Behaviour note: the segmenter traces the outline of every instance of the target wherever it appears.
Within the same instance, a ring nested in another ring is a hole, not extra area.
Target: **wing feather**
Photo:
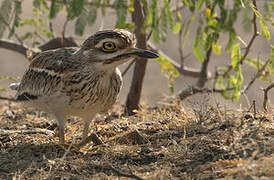
[[[60,84],[62,80],[63,75],[70,71],[75,66],[72,60],[72,57],[76,50],[75,48],[63,48],[61,49],[46,51],[36,56],[31,63],[28,68],[25,72],[15,95],[15,99],[23,101],[28,100],[32,100],[47,96],[49,96],[53,94],[60,89]]]

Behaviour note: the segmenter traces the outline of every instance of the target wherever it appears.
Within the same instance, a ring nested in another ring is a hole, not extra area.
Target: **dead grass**
[[[110,116],[103,115],[97,116],[92,128],[106,144],[95,146],[90,145],[78,150],[74,148],[59,146],[57,136],[45,133],[0,133],[0,179],[113,179],[117,177],[124,179],[132,178],[137,179],[274,179],[274,113],[257,113],[255,118],[253,113],[235,110],[230,110],[205,104],[201,105],[197,104],[191,109],[186,109],[176,103],[152,108],[145,108],[133,117],[124,117],[118,114],[121,108],[116,107]],[[56,131],[56,125],[47,115],[23,109],[15,104],[3,104],[0,108],[0,129],[10,130],[31,129],[39,128]],[[68,122],[66,133],[66,140],[71,142],[79,137],[81,132],[81,122],[76,118],[71,118]]]

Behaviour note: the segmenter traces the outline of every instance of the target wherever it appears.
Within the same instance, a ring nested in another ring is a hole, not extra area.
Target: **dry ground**
[[[231,110],[206,104],[193,104],[192,108],[186,109],[176,103],[163,105],[153,108],[144,108],[133,117],[125,117],[120,114],[122,107],[116,107],[107,115],[99,115],[92,126],[93,129],[105,143],[97,146],[88,145],[79,150],[70,146],[58,146],[58,138],[52,132],[57,130],[56,125],[47,114],[23,109],[19,105],[7,102],[1,104],[0,111],[0,179],[126,179],[130,178],[141,179],[274,179],[274,113],[259,113]],[[70,142],[77,141],[82,129],[81,122],[76,118],[69,118],[66,133],[66,139]],[[24,130],[35,130],[39,132],[35,133],[28,132],[22,133]],[[22,132],[14,132],[10,130],[22,130]]]

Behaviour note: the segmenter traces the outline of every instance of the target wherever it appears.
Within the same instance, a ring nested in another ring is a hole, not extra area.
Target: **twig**
[[[180,58],[180,64],[181,62],[180,66],[183,67],[184,67],[184,61],[185,59],[183,55],[182,42],[182,36],[183,28],[181,28],[178,35],[179,36],[178,41],[178,46]]]
[[[0,48],[3,48],[17,52],[24,55],[24,56],[26,55],[27,47],[26,47],[23,45],[21,45],[11,41],[1,40],[0,41]]]
[[[147,35],[146,40],[148,41],[150,38],[152,34],[152,29]]]
[[[253,100],[253,110],[254,116],[252,117],[256,118],[256,102],[257,101]]]
[[[176,6],[174,9],[170,10],[173,12],[171,13],[176,13],[181,10],[185,8],[187,6],[183,5],[179,7]],[[150,31],[147,35],[146,41],[147,39],[147,42],[150,38],[152,34],[152,30],[150,30]],[[163,15],[162,10],[160,16],[158,19],[156,23],[157,24],[159,24],[159,22]],[[143,7],[143,12],[145,12],[144,8]],[[182,31],[182,28],[179,30]],[[144,15],[147,16],[147,14]],[[181,33],[182,35],[182,32]],[[180,48],[180,45],[179,46]]]
[[[139,109],[139,104],[141,96],[142,86],[145,74],[147,63],[147,59],[145,58],[138,58],[138,62],[137,60],[134,67],[134,72],[133,74],[132,81],[129,92],[127,96],[126,104],[125,113],[129,115],[133,115],[134,114],[133,110],[135,109]],[[146,34],[142,33],[142,29],[144,21],[144,14],[143,14],[141,1],[134,1],[133,5],[134,9],[134,10],[131,16],[132,17],[132,21],[135,25],[135,33],[137,41],[137,47],[140,48],[146,49],[147,47]]]
[[[135,62],[135,60],[132,60],[125,69],[122,73],[123,78],[124,76],[132,66]]]
[[[27,47],[26,47],[23,45],[18,44],[14,42],[5,40],[0,40],[0,48],[3,48],[17,52],[21,54],[26,55]]]
[[[35,32],[34,33],[44,44],[46,41],[46,39],[42,37],[39,33]]]
[[[208,63],[209,63],[212,52],[212,47],[211,47],[207,50],[206,55],[206,56],[202,64],[199,78],[196,84],[196,86],[201,88],[202,86],[203,88],[208,78],[207,75],[208,75],[207,71],[208,73]]]
[[[4,17],[0,14],[1,18],[1,19],[8,28],[10,32],[12,30],[11,27],[10,27],[8,22],[6,22]],[[23,41],[21,39],[17,34],[17,33],[14,32],[14,35],[16,39],[17,39],[21,46],[22,44],[23,46]]]
[[[52,21],[49,21],[49,28],[50,32],[52,32],[54,34],[53,26]]]
[[[268,64],[269,64],[270,60],[269,58],[264,64],[262,67],[262,68],[259,69],[256,74],[253,78],[244,88],[241,92],[242,94],[246,92],[248,90],[258,77],[260,77]]]
[[[200,93],[221,93],[225,91],[229,91],[233,90],[233,88],[222,90],[224,89],[218,89],[212,88],[214,89],[208,88],[200,88],[196,86],[190,86],[179,93],[179,96],[180,100],[183,100],[188,97],[195,94]]]
[[[256,102],[257,101],[253,100],[252,104],[248,110],[247,112],[250,112],[253,107],[253,115],[254,119],[256,116]]]
[[[0,96],[0,100],[3,100],[16,102],[16,100],[11,98],[5,97]]]
[[[253,25],[253,34],[245,50],[245,52],[243,56],[241,58],[237,64],[238,65],[243,63],[249,53],[251,47],[256,37],[258,36],[256,19],[257,19],[255,12],[253,12],[253,17],[252,21]],[[227,71],[222,75],[223,77],[227,76],[227,75],[232,69],[232,65],[229,65]],[[253,4],[255,9],[257,9],[256,0],[253,0]]]
[[[78,46],[74,40],[70,37],[63,40],[63,44],[62,45],[61,38],[56,38],[52,39],[41,45],[38,48],[42,50],[42,51],[59,48],[64,47],[76,47]],[[18,44],[14,42],[5,40],[0,40],[0,48],[2,48],[14,51],[19,53],[30,59],[34,57],[34,55],[32,55],[37,53],[33,52],[26,47],[26,46]]]
[[[149,41],[148,40],[147,44],[150,49],[156,52],[162,56],[167,58],[172,65],[176,68],[176,71],[177,69],[179,73],[186,76],[193,77],[195,78],[200,77],[200,70],[198,69],[196,69],[188,67],[181,67],[181,65],[177,62],[168,56],[162,51],[161,50],[156,48],[154,44],[153,44]],[[206,77],[211,78],[211,75],[209,71]],[[183,57],[185,58],[188,56]]]
[[[10,130],[0,129],[0,133],[1,135],[6,134],[15,134],[13,133],[26,134],[41,133],[49,135],[53,135],[56,134],[52,131],[47,129],[35,128],[36,129],[31,129],[15,130]]]
[[[66,28],[69,21],[67,18],[64,24],[63,23],[62,35],[62,39],[65,39]]]
[[[199,79],[197,81],[196,85],[192,86],[189,87],[180,91],[178,95],[181,100],[182,100],[190,96],[199,92],[204,92],[206,91],[211,92],[215,89],[210,90],[212,89],[203,88],[207,80],[208,80],[207,75],[207,71],[208,63],[209,63],[212,52],[212,47],[210,47],[206,54],[206,56],[203,62],[201,67]]]
[[[267,87],[268,88],[263,89],[264,93],[264,96],[263,107],[266,112],[268,111],[267,108],[268,95],[268,91],[274,87],[274,82]]]

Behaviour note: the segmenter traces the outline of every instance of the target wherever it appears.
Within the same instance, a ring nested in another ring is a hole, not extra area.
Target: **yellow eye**
[[[110,41],[111,42],[104,42],[103,45],[103,50],[106,51],[114,51],[116,48],[116,44],[115,43]]]

